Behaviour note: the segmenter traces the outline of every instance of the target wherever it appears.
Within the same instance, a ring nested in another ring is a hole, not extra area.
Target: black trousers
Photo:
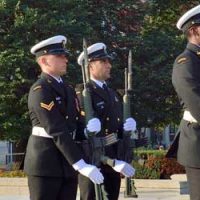
[[[120,174],[116,172],[113,170],[108,172],[103,169],[101,169],[101,171],[104,177],[104,188],[108,195],[108,199],[111,200],[118,200],[120,189],[121,179]],[[95,200],[95,191],[93,182],[92,182],[86,177],[80,174],[79,173],[78,180],[80,192],[80,200]]]
[[[75,178],[68,178],[60,177],[62,178],[56,177],[46,177],[32,176],[28,176],[28,183],[30,195],[30,200],[76,200],[77,188],[77,179]]]
[[[190,199],[191,200],[200,200],[200,168],[195,168],[185,167],[186,171],[187,179],[189,187]]]

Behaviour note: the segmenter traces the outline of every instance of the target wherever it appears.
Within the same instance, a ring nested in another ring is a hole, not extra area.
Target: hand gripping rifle
[[[82,72],[84,88],[82,93],[83,97],[83,103],[84,107],[86,124],[88,123],[88,121],[94,117],[94,110],[93,112],[91,97],[90,92],[87,86],[87,84],[90,80],[88,66],[88,57],[86,40],[84,38],[83,40],[83,47],[84,57],[84,61],[82,65]],[[91,133],[87,132],[88,137],[89,149],[91,154],[91,158],[90,160],[91,164],[93,164],[97,166],[99,166],[101,162],[108,165],[113,166],[114,164],[114,160],[107,158],[109,157],[104,156],[104,146],[102,143],[101,139],[95,136],[95,133]],[[104,185],[102,184],[95,184],[95,192],[96,200],[108,200],[106,190],[105,192]]]
[[[129,69],[125,68],[125,93],[123,97],[123,117],[124,123],[127,118],[131,117],[131,104],[130,102],[131,96],[130,94],[132,90],[132,54],[131,50],[129,50],[128,61],[128,68]],[[126,148],[125,147],[124,157],[126,162],[131,163],[133,159],[133,153],[134,143],[134,139],[130,137],[132,135],[131,131],[124,131],[123,136],[123,141]],[[135,190],[134,181],[130,178],[125,177],[125,189],[124,196],[127,197],[131,197],[136,198],[138,197]]]

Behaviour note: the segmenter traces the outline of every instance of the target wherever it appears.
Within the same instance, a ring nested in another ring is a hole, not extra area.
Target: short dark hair
[[[199,24],[195,24],[188,29],[184,31],[185,36],[189,39],[192,35],[190,30],[193,28],[199,27],[200,25]]]

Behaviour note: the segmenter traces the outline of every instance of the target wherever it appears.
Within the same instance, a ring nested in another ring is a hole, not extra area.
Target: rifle
[[[131,97],[130,93],[132,90],[132,54],[131,50],[129,50],[128,61],[128,68],[129,69],[125,68],[125,93],[123,97],[123,117],[124,123],[127,118],[131,117],[131,106],[130,101]],[[131,138],[132,133],[129,131],[124,131],[123,136],[123,141],[126,148],[125,152],[124,153],[125,161],[129,163],[132,161],[133,157],[134,140],[135,139]],[[138,196],[136,193],[133,179],[125,177],[125,189],[124,196],[128,198],[130,197],[137,198]]]
[[[86,40],[84,38],[83,40],[83,41],[84,62],[81,67],[82,68],[83,82],[84,88],[82,92],[83,98],[83,102],[85,114],[85,119],[87,124],[90,119],[92,119],[94,115],[94,110],[93,112],[91,97],[89,89],[87,87],[87,82],[88,84],[90,77],[89,79],[88,61],[88,57]],[[90,152],[92,154],[91,159],[91,164],[92,164],[99,166],[101,161],[105,164],[114,165],[114,160],[110,159],[109,158],[104,156],[104,146],[99,138],[95,136],[95,133],[88,133],[88,140]],[[95,192],[96,200],[108,200],[106,190],[105,192],[104,185],[102,184],[95,184]]]

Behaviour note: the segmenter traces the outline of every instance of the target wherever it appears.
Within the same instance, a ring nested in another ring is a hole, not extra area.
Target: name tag
[[[56,97],[56,102],[57,100],[58,104],[61,104],[61,97],[57,96],[59,97]]]
[[[103,101],[99,102],[96,104],[96,106],[101,108],[102,110],[104,107],[105,102]]]
[[[105,104],[105,103],[106,102],[103,101],[99,102],[95,105],[100,106],[101,106]]]

